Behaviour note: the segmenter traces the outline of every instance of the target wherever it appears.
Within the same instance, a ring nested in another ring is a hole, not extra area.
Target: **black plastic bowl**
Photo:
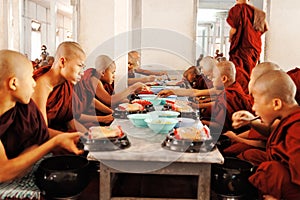
[[[249,176],[251,176],[254,172],[254,166],[249,162],[235,158],[229,157],[225,157],[225,161],[223,165],[219,164],[213,164],[212,167],[212,181],[211,179],[212,189],[218,194],[227,195],[231,196],[248,194],[249,192],[253,191],[253,187],[248,180]]]
[[[35,174],[35,182],[41,191],[44,196],[51,198],[61,198],[72,197],[80,194],[84,189],[87,185],[89,181],[89,170],[88,172],[89,165],[89,161],[84,157],[72,155],[64,155],[62,156],[55,156],[47,158],[41,162]]]

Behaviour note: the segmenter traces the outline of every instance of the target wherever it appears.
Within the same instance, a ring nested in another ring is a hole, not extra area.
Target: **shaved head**
[[[113,65],[115,65],[114,61],[109,57],[105,55],[101,55],[97,57],[95,61],[95,66],[96,70],[100,73],[104,72],[106,69]]]
[[[276,63],[270,62],[263,62],[259,64],[254,68],[253,69],[250,76],[250,80],[248,86],[250,92],[251,94],[251,90],[253,82],[255,82],[257,78],[266,73],[270,71],[278,70],[282,70],[281,69]]]
[[[83,57],[81,56],[86,54],[85,53],[79,44],[75,42],[69,41],[65,41],[67,42],[62,42],[58,47],[56,52],[55,59],[58,60],[59,58],[64,57],[68,59],[73,59],[75,57]]]
[[[280,70],[274,70],[265,73],[257,78],[255,82],[253,83],[252,92],[258,93],[266,96],[268,100],[275,99],[273,98],[278,98],[282,100],[284,102],[289,104],[291,103],[295,103],[296,86],[295,85],[293,81],[288,74]]]
[[[200,62],[200,68],[203,69],[207,71],[212,71],[215,66],[216,66],[217,62],[214,58],[210,56],[207,56],[203,58]]]
[[[217,66],[220,74],[222,77],[223,75],[227,76],[230,81],[231,82],[233,83],[235,81],[236,77],[236,69],[234,63],[230,61],[222,61],[218,63],[217,62]]]
[[[0,72],[1,70],[0,77],[0,81],[1,83],[5,82],[8,78],[10,78],[14,76],[18,76],[22,75],[24,68],[23,66],[28,64],[32,65],[30,61],[22,54],[18,52],[10,50],[0,50]]]

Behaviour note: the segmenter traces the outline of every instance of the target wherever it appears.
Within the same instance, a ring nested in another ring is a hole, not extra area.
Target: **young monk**
[[[95,63],[95,68],[92,68],[85,71],[83,78],[75,87],[75,91],[80,98],[80,99],[85,98],[83,94],[86,91],[93,91],[94,102],[91,107],[89,102],[84,112],[80,117],[80,121],[84,122],[95,121],[93,117],[97,115],[97,122],[101,122],[105,124],[110,123],[113,119],[112,114],[112,107],[126,100],[128,96],[136,91],[140,90],[147,85],[145,85],[142,83],[136,83],[130,86],[126,89],[120,93],[114,94],[113,90],[112,85],[115,79],[115,75],[116,67],[115,63],[112,59],[105,55],[101,55],[96,58]]]
[[[264,129],[268,130],[269,128],[262,124],[260,119],[255,119],[257,120],[251,121],[256,117],[248,111],[239,111],[234,113],[232,117],[233,125],[234,128],[239,128],[243,125],[247,125],[253,127],[249,131],[236,135],[233,131],[229,131],[224,134],[230,138],[233,142],[233,144],[227,148],[222,151],[225,156],[237,156],[243,152],[248,149],[254,149],[258,148],[261,149],[265,149],[265,147],[268,136],[269,133],[259,133],[256,129],[260,130]],[[282,70],[277,64],[270,62],[264,62],[259,64],[253,69],[250,77],[249,88],[251,88],[256,79],[265,73],[274,70]],[[242,118],[240,115],[250,113],[248,118],[244,115]],[[256,127],[259,126],[260,128]]]
[[[167,75],[167,72],[165,71],[159,71],[157,72],[149,70],[142,69],[140,65],[140,56],[138,51],[130,51],[128,54],[128,85],[131,85],[138,82],[142,82],[143,83],[155,81],[157,75],[158,76]],[[141,77],[139,78],[135,76],[135,73],[141,74],[147,76]]]
[[[263,123],[267,126],[271,126],[275,120],[280,119],[279,123],[269,136],[266,147],[266,152],[260,150],[260,154],[257,154],[262,161],[255,173],[248,180],[265,195],[265,199],[285,199],[289,200],[300,199],[300,137],[299,133],[300,125],[300,108],[295,99],[296,88],[294,83],[290,77],[284,72],[276,70],[268,72],[259,77],[253,84],[250,91],[254,99],[253,109],[256,115],[260,116]]]
[[[233,63],[229,61],[224,61],[217,63],[216,67],[214,70],[213,84],[215,88],[219,90],[223,90],[216,98],[212,107],[211,120],[201,120],[203,124],[209,125],[210,129],[215,130],[221,130],[221,133],[224,133],[229,130],[233,130],[231,117],[233,113],[241,109],[246,110],[251,110],[251,100],[249,95],[245,94],[243,90],[238,82],[236,82],[236,74],[235,67]]]
[[[0,50],[0,97],[1,95],[0,107],[0,182],[3,182],[11,180],[21,176],[35,163],[54,148],[58,146],[76,154],[84,153],[82,151],[77,149],[76,144],[78,142],[80,135],[78,132],[69,134],[61,134],[49,140],[48,130],[42,114],[36,104],[31,100],[31,96],[34,92],[35,82],[32,77],[33,73],[32,63],[23,55],[17,52],[9,50]]]
[[[76,84],[80,80],[83,73],[84,63],[86,56],[84,52],[78,43],[68,41],[60,44],[57,49],[54,62],[52,67],[44,68],[36,71],[34,77],[36,81],[36,88],[34,93],[32,97],[35,102],[40,109],[47,123],[48,122],[46,109],[48,97],[55,87],[60,85],[67,81],[68,81],[72,84]],[[84,127],[77,123],[73,120],[74,123],[69,122],[69,125],[75,127],[72,129],[77,129],[83,131],[87,131]],[[50,129],[50,136],[61,133],[62,132]],[[59,109],[56,110],[60,111]]]
[[[220,93],[215,88],[207,89],[192,89],[181,88],[177,89],[170,89],[163,90],[158,93],[158,95],[163,97],[171,95],[185,96],[196,97],[203,96],[207,96],[214,95]],[[211,80],[214,68],[216,67],[217,61],[213,58],[209,56],[205,56],[200,62],[200,65],[203,76],[206,79],[210,80],[210,81],[204,82],[209,85]]]

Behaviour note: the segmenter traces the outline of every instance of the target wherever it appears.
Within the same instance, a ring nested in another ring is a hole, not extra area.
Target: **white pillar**
[[[71,0],[71,4],[73,8],[72,19],[72,36],[74,41],[78,41],[78,35],[79,25],[78,20],[79,22],[79,16],[78,14],[79,8],[78,8],[80,4],[77,2],[80,0]]]
[[[8,47],[8,42],[7,44],[8,38],[8,13],[7,6],[8,0],[4,0],[0,1],[0,36],[1,34],[0,41],[0,49],[7,49]]]
[[[55,54],[56,46],[56,33],[57,23],[56,18],[57,20],[57,1],[55,0],[51,0],[50,3],[50,25],[49,36],[50,34],[48,48],[50,55],[54,55]]]

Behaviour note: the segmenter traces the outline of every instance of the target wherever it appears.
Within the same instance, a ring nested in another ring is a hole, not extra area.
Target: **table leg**
[[[211,173],[211,164],[204,164],[204,165],[200,167],[199,171],[198,180],[198,184],[197,199],[200,200],[210,200],[210,191]]]
[[[111,198],[111,175],[109,167],[101,163],[100,164],[100,193],[99,191],[100,200],[110,200]]]

